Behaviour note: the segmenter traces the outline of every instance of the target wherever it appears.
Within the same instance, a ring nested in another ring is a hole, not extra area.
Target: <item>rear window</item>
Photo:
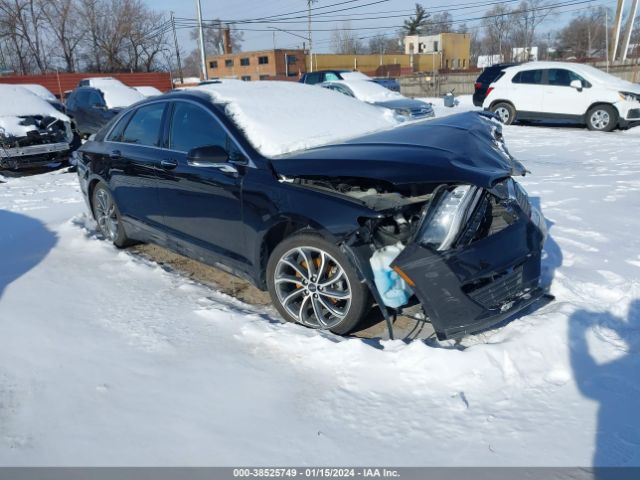
[[[542,84],[543,70],[529,70],[518,72],[513,78],[511,83],[528,84]]]
[[[490,84],[499,78],[505,73],[502,67],[488,67],[483,71],[477,79],[477,82],[486,84]]]

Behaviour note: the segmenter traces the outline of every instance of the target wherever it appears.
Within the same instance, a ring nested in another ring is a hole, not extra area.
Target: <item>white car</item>
[[[483,109],[493,111],[503,123],[510,124],[519,120],[565,120],[585,124],[592,130],[603,131],[611,131],[617,127],[626,128],[640,124],[640,85],[625,81],[587,65],[559,62],[532,62],[505,69],[502,75],[489,86],[488,93],[483,103]]]

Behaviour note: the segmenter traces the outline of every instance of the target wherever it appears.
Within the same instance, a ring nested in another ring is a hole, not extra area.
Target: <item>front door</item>
[[[570,117],[583,115],[589,109],[591,98],[585,90],[592,87],[585,79],[568,69],[549,69],[547,72],[547,82],[543,99],[543,105],[542,112],[551,114]],[[569,86],[573,80],[579,80],[584,87],[580,90]]]
[[[226,131],[212,113],[196,103],[185,101],[175,101],[169,123],[164,162],[164,167],[160,169],[158,185],[160,202],[167,232],[179,239],[178,250],[195,247],[194,251],[184,252],[197,258],[204,249],[242,264],[247,262],[242,224],[241,195],[242,171],[234,172],[235,167],[228,163],[228,168],[218,168],[211,166],[198,166],[189,162],[187,153],[194,148],[215,145],[222,147],[233,156],[235,147]]]

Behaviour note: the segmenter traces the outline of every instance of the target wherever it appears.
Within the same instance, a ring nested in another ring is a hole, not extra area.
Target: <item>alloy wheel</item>
[[[352,299],[351,286],[343,268],[333,256],[318,248],[305,246],[290,249],[279,259],[274,272],[274,282],[276,294],[281,305],[299,323],[313,328],[330,329],[342,322],[349,312]]]
[[[601,130],[606,129],[609,124],[611,120],[608,112],[604,110],[595,110],[592,114],[590,119],[591,123],[595,129]]]
[[[95,217],[101,232],[109,241],[115,241],[118,233],[119,222],[115,205],[111,196],[105,189],[101,188],[96,194],[95,199]]]
[[[497,114],[500,119],[502,123],[506,124],[508,123],[510,118],[510,114],[509,110],[505,107],[498,107],[495,111],[494,113]]]

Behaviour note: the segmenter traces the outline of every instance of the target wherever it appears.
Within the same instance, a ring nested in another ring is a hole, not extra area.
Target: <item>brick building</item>
[[[222,54],[207,57],[207,66],[209,78],[235,78],[248,81],[276,79],[280,80],[287,79],[295,80],[306,71],[304,50],[294,49],[273,49],[258,51]]]

